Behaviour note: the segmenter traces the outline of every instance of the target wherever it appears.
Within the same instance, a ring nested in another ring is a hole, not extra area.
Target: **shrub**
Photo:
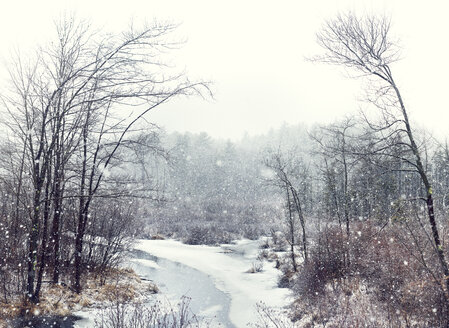
[[[231,235],[227,232],[215,226],[195,226],[188,231],[185,241],[186,244],[195,245],[213,245],[230,243],[233,239]]]
[[[417,327],[447,327],[448,309],[444,294],[442,283],[434,278],[439,269],[435,253],[426,247],[426,234],[411,222],[405,221],[388,225],[378,225],[369,221],[353,223],[349,239],[336,227],[327,228],[318,233],[316,241],[310,249],[309,262],[303,265],[294,284],[294,288],[305,305],[302,316],[308,311],[325,321],[338,315],[347,319],[345,327],[369,319],[373,315],[389,318],[390,324],[396,327],[409,327],[411,322],[415,322]],[[368,327],[387,327],[388,323],[377,321]],[[371,311],[357,306],[362,303],[374,305]],[[348,306],[340,306],[346,301]]]
[[[247,269],[247,273],[255,273],[262,272],[263,270],[264,265],[263,260],[258,260],[254,262],[253,262],[251,267],[248,271]]]
[[[310,248],[309,261],[300,267],[298,277],[301,277],[296,280],[294,288],[300,295],[306,295],[312,297],[324,293],[326,284],[344,278],[346,273],[346,239],[341,233],[339,229],[331,228],[327,228],[318,235],[318,242],[314,247]]]
[[[273,250],[276,251],[285,251],[288,247],[286,240],[286,239],[283,233],[279,231],[276,231],[272,230],[271,233],[271,238],[273,245]]]
[[[262,302],[259,302],[255,305],[258,318],[257,322],[251,324],[248,326],[255,328],[289,328],[293,327],[293,323],[290,319],[286,310],[271,308]]]
[[[199,320],[190,310],[190,298],[186,297],[182,297],[176,306],[166,305],[159,301],[153,302],[152,304],[132,303],[117,302],[107,309],[101,311],[95,320],[95,328],[145,328],[149,327],[168,328],[194,328],[207,327],[208,324]]]

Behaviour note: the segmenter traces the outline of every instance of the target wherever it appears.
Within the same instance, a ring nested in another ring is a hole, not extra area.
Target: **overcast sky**
[[[137,22],[157,18],[181,23],[176,34],[189,40],[177,54],[175,61],[181,68],[185,68],[192,79],[197,78],[214,81],[215,99],[207,101],[200,99],[181,99],[159,108],[149,119],[163,126],[169,131],[204,131],[215,137],[238,139],[246,132],[253,135],[278,127],[284,122],[293,124],[298,123],[330,122],[358,110],[363,104],[358,99],[362,96],[361,81],[348,79],[343,70],[337,67],[308,62],[304,58],[319,52],[314,35],[326,19],[349,10],[360,13],[373,12],[390,15],[394,24],[392,32],[402,39],[403,59],[392,67],[414,121],[434,130],[439,137],[449,136],[448,83],[448,56],[449,6],[446,1],[413,1],[409,0],[369,1],[357,0],[325,1],[203,0],[153,0],[99,1],[95,0],[53,1],[8,1],[0,11],[0,57],[5,60],[13,47],[26,48],[48,36],[53,26],[53,20],[65,11],[73,11],[80,17],[89,19],[97,26],[103,26],[105,30],[120,30],[125,28],[132,17]]]

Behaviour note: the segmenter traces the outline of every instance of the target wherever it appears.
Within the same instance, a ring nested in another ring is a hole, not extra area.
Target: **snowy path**
[[[291,300],[288,289],[282,289],[277,287],[279,272],[274,268],[272,263],[265,263],[263,272],[253,274],[245,273],[256,260],[259,245],[258,241],[242,240],[233,245],[225,245],[221,247],[200,246],[186,245],[174,240],[140,240],[134,248],[161,258],[180,263],[200,271],[210,276],[218,289],[228,294],[231,298],[230,313],[230,321],[237,327],[246,327],[248,323],[257,321],[257,314],[255,310],[255,304],[261,301],[272,307],[282,307],[288,305]],[[233,250],[233,253],[225,253],[224,248]]]

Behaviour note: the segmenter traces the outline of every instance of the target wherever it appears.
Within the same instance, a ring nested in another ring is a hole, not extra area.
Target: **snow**
[[[217,313],[222,310],[222,306],[218,305],[214,305],[204,310],[197,314],[200,316],[204,316],[213,317]]]
[[[149,253],[160,258],[164,258],[193,268],[209,275],[218,289],[228,294],[231,298],[230,315],[230,321],[237,327],[246,327],[248,323],[253,323],[257,321],[256,303],[263,301],[267,306],[277,308],[286,306],[293,300],[288,289],[282,289],[277,287],[279,272],[271,263],[265,263],[263,272],[251,274],[246,272],[257,259],[259,241],[241,240],[233,244],[216,247],[197,245],[186,245],[174,240],[141,240],[135,245],[136,249]]]
[[[156,269],[160,269],[160,267],[155,261],[144,259],[131,259],[132,262],[140,263],[148,267],[150,267]]]

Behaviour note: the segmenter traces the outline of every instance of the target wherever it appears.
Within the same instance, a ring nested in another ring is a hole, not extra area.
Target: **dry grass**
[[[151,236],[150,239],[155,240],[165,240],[165,236],[164,238],[163,236],[159,234],[155,234]]]
[[[147,294],[153,294],[158,292],[158,287],[149,282],[143,281],[131,269],[111,269],[104,272],[100,275],[93,273],[87,274],[84,280],[84,288],[81,294],[76,293],[66,285],[44,284],[41,295],[40,303],[36,304],[31,304],[22,300],[18,300],[9,304],[4,304],[0,303],[0,318],[8,319],[12,319],[18,316],[34,316],[38,315],[67,316],[74,312],[84,308],[94,307],[99,308],[118,301],[120,302],[137,301],[142,298]],[[2,327],[2,319],[0,319],[0,328]]]

